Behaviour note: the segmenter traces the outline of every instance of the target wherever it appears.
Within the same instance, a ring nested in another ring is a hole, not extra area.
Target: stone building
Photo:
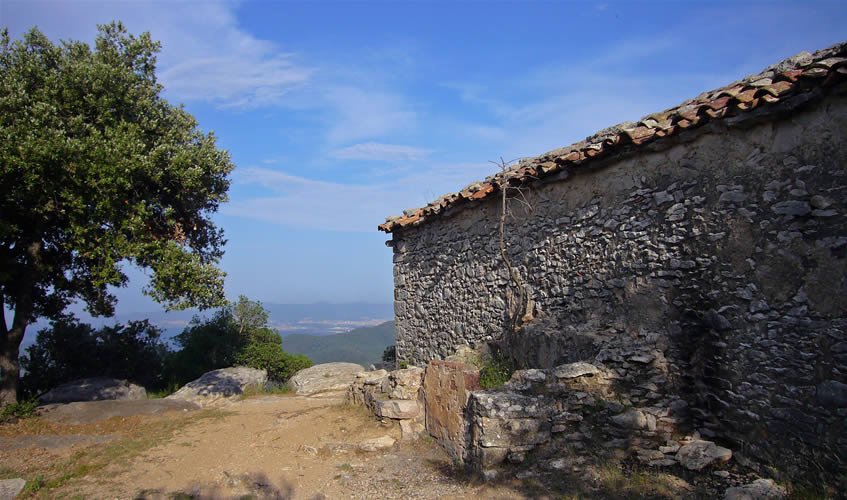
[[[699,430],[751,457],[774,465],[791,475],[847,485],[847,237],[847,43],[813,53],[803,53],[768,68],[764,72],[701,95],[674,108],[604,130],[576,144],[519,163],[495,175],[381,224],[380,229],[393,235],[397,359],[417,364],[444,358],[461,345],[496,344],[511,361],[524,368],[548,368],[586,360],[624,381],[639,378],[623,402],[665,421]],[[500,238],[505,188],[508,215]],[[512,280],[507,261],[520,277]]]

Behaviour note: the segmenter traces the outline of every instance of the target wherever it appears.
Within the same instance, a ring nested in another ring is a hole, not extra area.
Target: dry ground
[[[30,496],[78,498],[170,498],[190,497],[215,498],[374,498],[470,498],[489,497],[512,498],[525,496],[522,482],[492,486],[472,480],[453,468],[447,456],[432,442],[423,441],[412,444],[399,443],[389,450],[365,453],[357,448],[363,440],[388,435],[398,437],[393,427],[383,425],[357,408],[342,405],[339,400],[283,396],[261,396],[240,401],[222,410],[169,414],[165,416],[116,418],[95,424],[69,426],[33,419],[0,427],[0,477],[24,477],[29,483],[26,492]]]

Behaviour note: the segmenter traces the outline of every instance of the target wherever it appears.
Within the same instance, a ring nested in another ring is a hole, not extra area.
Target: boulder
[[[677,461],[683,466],[690,470],[694,470],[699,471],[711,465],[724,463],[730,460],[732,456],[731,450],[718,446],[713,442],[702,440],[693,440],[680,448],[676,455]]]
[[[742,486],[728,488],[725,493],[724,500],[762,500],[781,499],[787,497],[787,491],[770,479],[758,479],[753,482]]]
[[[202,407],[215,405],[228,402],[242,395],[245,389],[249,387],[263,387],[267,381],[267,371],[245,367],[230,367],[205,373],[199,378],[187,384],[165,399],[174,399],[192,402]]]
[[[114,417],[127,417],[139,415],[158,415],[173,411],[181,412],[197,410],[201,407],[192,402],[183,400],[153,399],[144,400],[102,401],[76,402],[45,407],[41,417],[45,420],[75,425],[97,422]]]
[[[19,495],[26,485],[26,481],[21,478],[17,478],[13,479],[0,480],[0,500],[13,500]]]
[[[288,382],[297,395],[309,396],[321,393],[346,391],[355,380],[358,374],[365,370],[360,364],[337,362],[316,365],[297,372]]]
[[[127,381],[104,377],[96,377],[77,380],[63,384],[38,397],[39,403],[43,405],[52,404],[59,404],[83,401],[118,400],[141,400],[147,398],[146,391],[143,387],[133,384]]]

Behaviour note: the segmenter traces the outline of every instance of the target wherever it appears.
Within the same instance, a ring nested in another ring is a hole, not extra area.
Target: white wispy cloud
[[[411,161],[424,159],[430,155],[431,151],[426,149],[409,146],[370,142],[356,144],[333,151],[329,154],[334,158],[348,160],[403,161]]]
[[[255,37],[240,26],[234,13],[237,3],[220,0],[197,2],[138,0],[129,2],[99,1],[74,2],[50,0],[4,0],[2,8],[5,19],[14,35],[36,25],[53,39],[75,39],[92,41],[96,32],[96,25],[121,20],[131,33],[150,32],[153,39],[161,41],[163,47],[159,57],[159,76],[168,94],[182,101],[205,101],[224,107],[248,108],[281,104],[288,92],[309,80],[314,70],[309,66],[298,61],[297,56],[271,42]]]
[[[240,169],[233,175],[236,186],[260,186],[268,192],[259,196],[237,197],[222,207],[222,214],[269,222],[292,227],[337,231],[359,231],[372,232],[388,215],[401,213],[405,209],[421,207],[444,193],[457,190],[472,182],[492,173],[495,169],[492,165],[483,163],[465,163],[461,164],[442,164],[377,183],[355,184],[311,179],[270,169],[258,167]]]

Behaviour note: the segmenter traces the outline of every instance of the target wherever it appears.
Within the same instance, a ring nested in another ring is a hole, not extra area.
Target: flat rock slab
[[[197,379],[188,383],[166,399],[171,400],[180,400],[192,402],[204,407],[228,403],[241,396],[247,387],[263,387],[267,381],[267,371],[246,367],[230,367],[207,372]]]
[[[146,391],[143,387],[133,384],[128,381],[102,377],[75,380],[56,387],[39,397],[39,403],[44,405],[85,401],[114,400],[143,400],[147,398]]]
[[[330,392],[346,391],[356,378],[356,376],[365,370],[360,364],[338,362],[321,364],[297,372],[287,383],[294,389],[296,394],[308,396]]]
[[[11,500],[17,497],[18,494],[22,491],[26,484],[25,480],[21,478],[16,478],[14,479],[0,480],[0,500]]]
[[[787,493],[785,489],[777,484],[771,479],[759,479],[751,483],[741,486],[729,488],[725,493],[724,500],[769,500],[787,498]]]
[[[726,448],[721,447],[710,441],[696,440],[684,445],[680,448],[676,455],[676,460],[683,466],[690,470],[698,471],[714,464],[721,464],[729,461],[732,457],[732,451]]]
[[[103,444],[118,438],[118,435],[84,435],[77,434],[73,435],[31,435],[9,436],[0,436],[0,451],[8,451],[31,448],[50,449],[55,449],[68,448],[80,445],[86,445]]]
[[[51,405],[43,408],[42,417],[49,421],[76,425],[96,422],[115,417],[127,417],[139,415],[158,415],[173,411],[193,411],[201,408],[196,404],[188,401],[163,399],[153,400],[126,400],[77,402],[61,405]]]

